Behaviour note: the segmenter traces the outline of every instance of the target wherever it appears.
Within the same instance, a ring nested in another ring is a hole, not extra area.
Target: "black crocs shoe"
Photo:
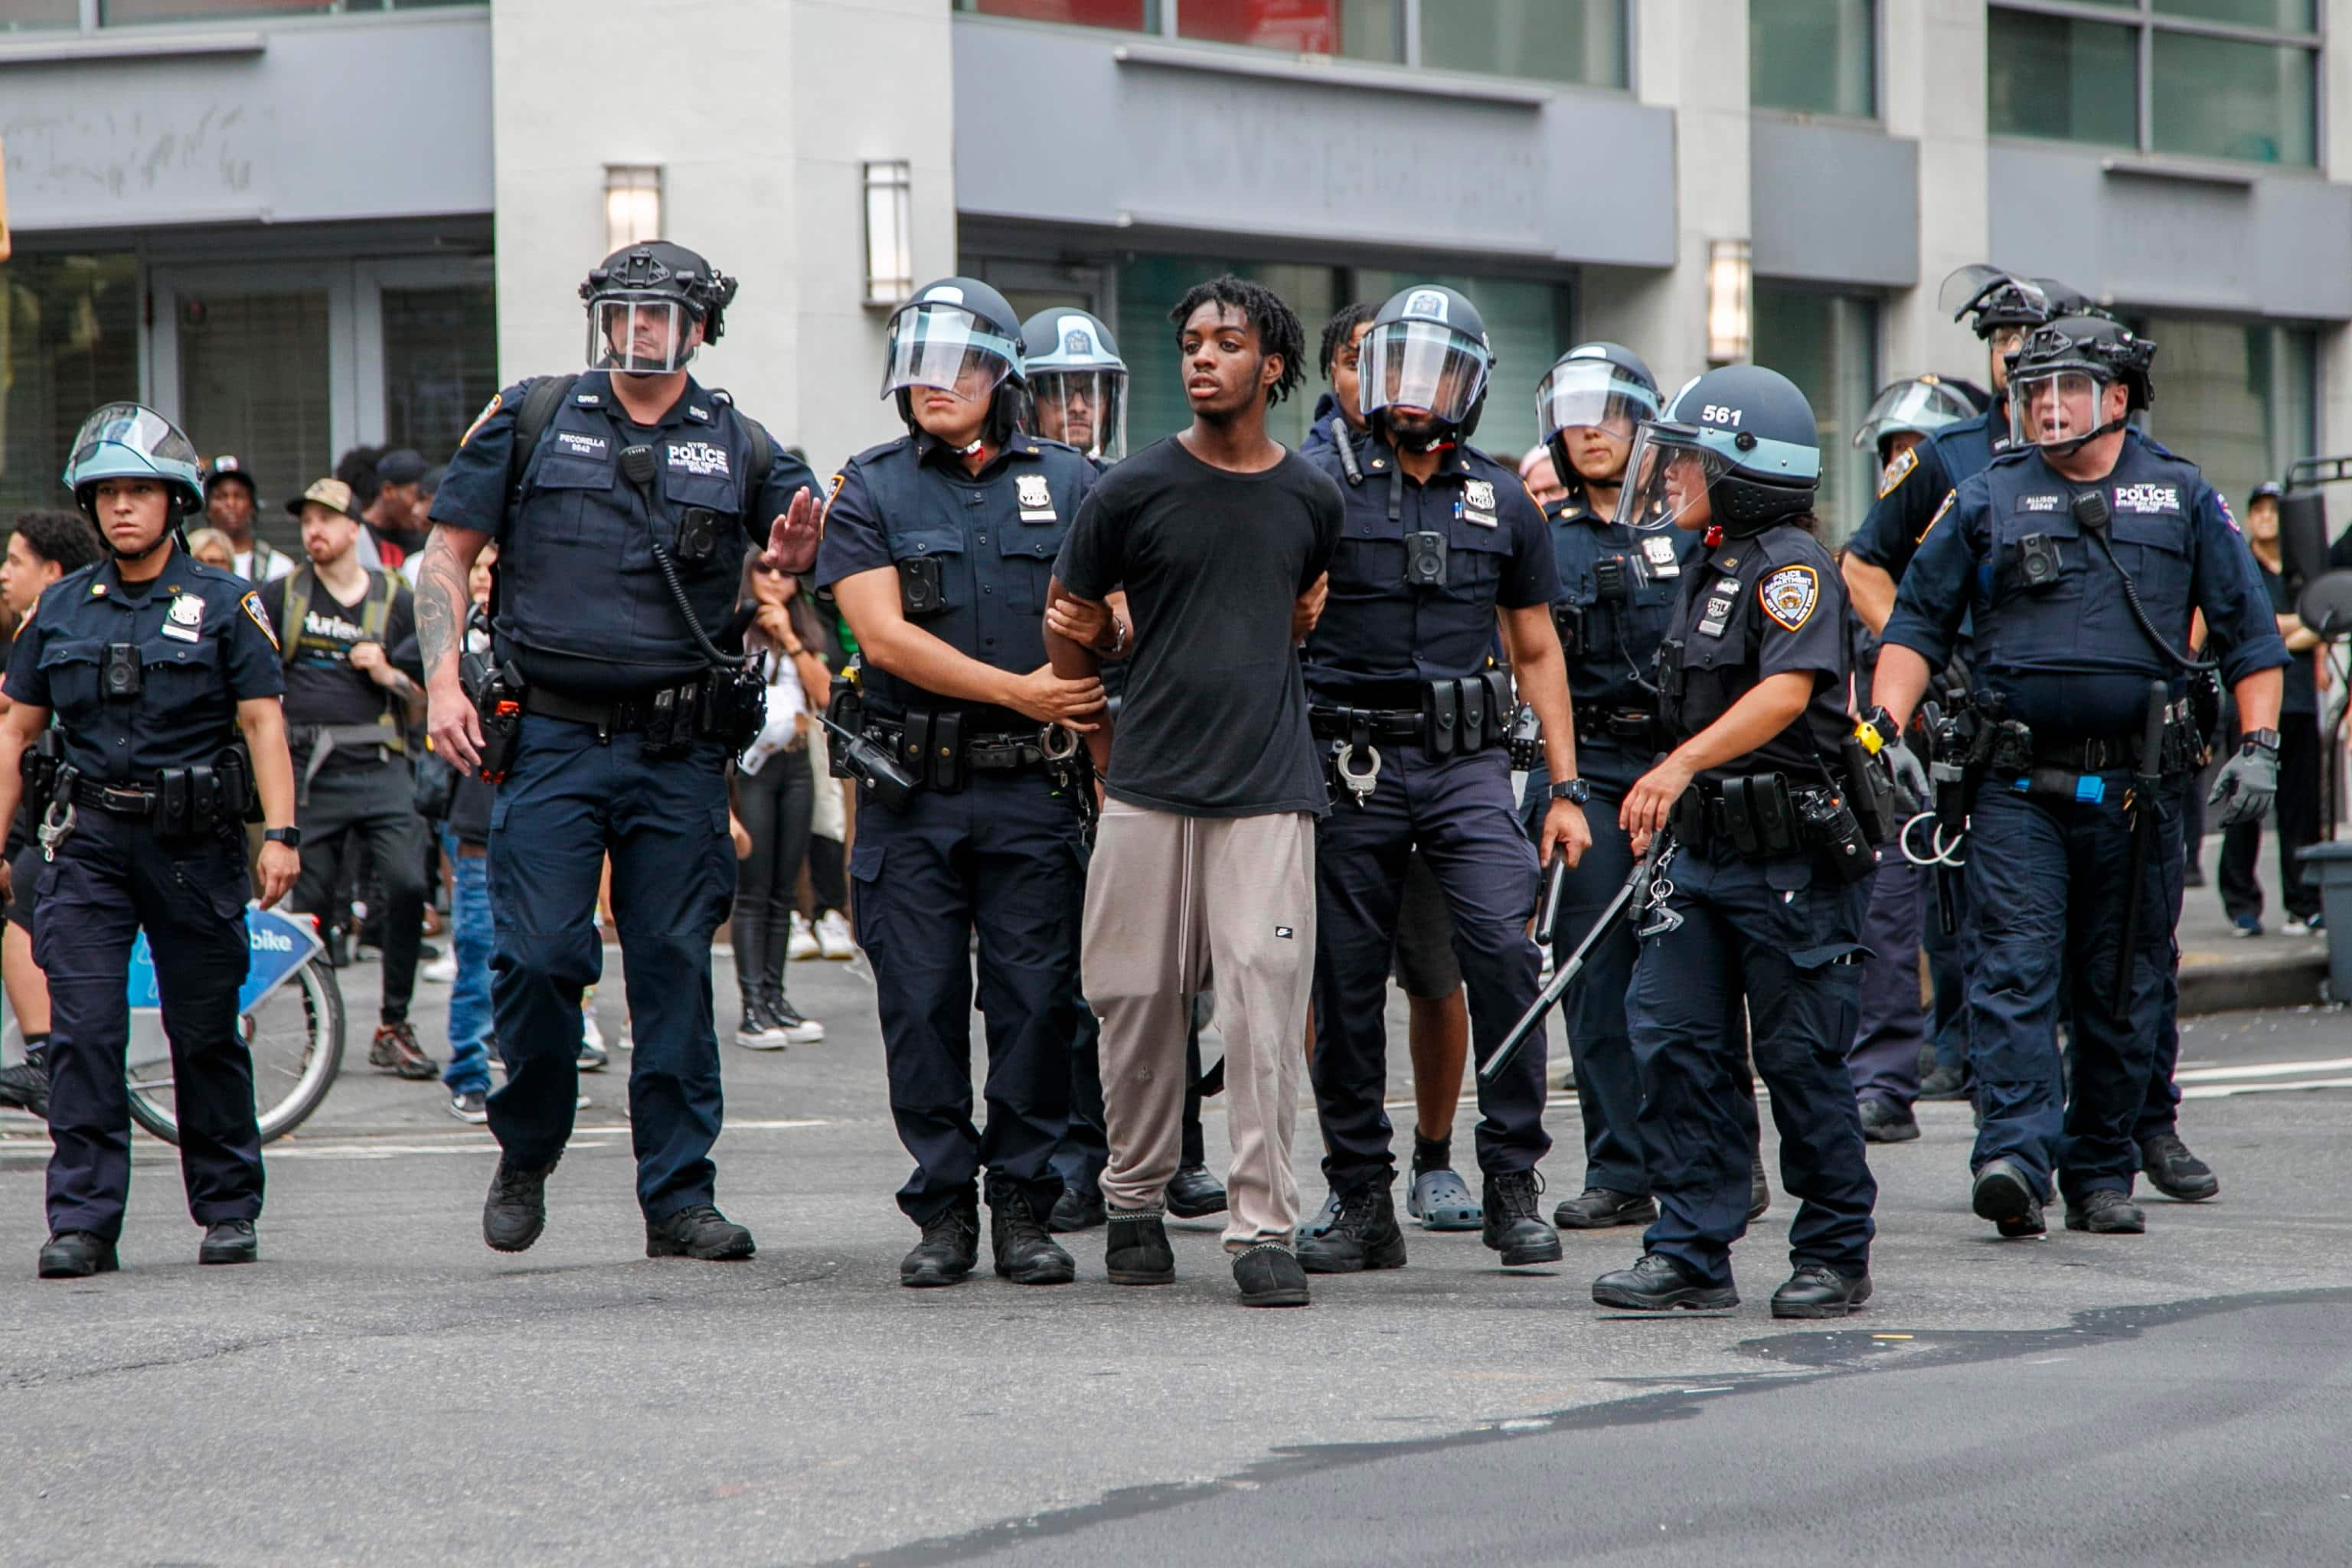
[[[1233,1268],[1242,1306],[1256,1308],[1303,1307],[1309,1304],[1309,1281],[1294,1251],[1273,1242],[1252,1246],[1234,1258]]]
[[[1153,1286],[1172,1283],[1176,1277],[1172,1249],[1166,1232],[1160,1209],[1108,1212],[1106,1260],[1108,1279],[1114,1285]]]
[[[558,1162],[552,1161],[543,1167],[526,1167],[503,1155],[494,1174],[483,1214],[483,1234],[487,1246],[502,1252],[518,1253],[528,1250],[542,1235],[546,1220],[544,1185]]]
[[[1531,1170],[1487,1173],[1483,1182],[1482,1241],[1488,1249],[1499,1252],[1504,1267],[1520,1267],[1559,1261],[1563,1255],[1559,1232],[1541,1217],[1538,1200],[1542,1187],[1537,1173]]]
[[[115,1243],[89,1232],[66,1231],[52,1235],[37,1254],[37,1277],[44,1279],[78,1279],[117,1270],[120,1267]]]
[[[1719,1310],[1738,1306],[1738,1297],[1734,1285],[1710,1286],[1692,1280],[1674,1260],[1658,1253],[1646,1253],[1630,1268],[1604,1274],[1594,1280],[1591,1292],[1596,1304],[1633,1311],[1662,1312],[1673,1310]]]
[[[257,1237],[252,1221],[240,1219],[217,1222],[208,1226],[199,1248],[198,1259],[199,1265],[232,1265],[252,1263],[258,1260]]]
[[[696,1205],[678,1210],[658,1221],[647,1217],[646,1255],[649,1258],[683,1258],[712,1261],[748,1260],[755,1252],[754,1239],[747,1228],[728,1220],[714,1205]]]

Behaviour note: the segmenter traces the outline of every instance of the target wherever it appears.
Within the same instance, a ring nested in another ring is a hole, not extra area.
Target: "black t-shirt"
[[[2284,670],[2282,713],[2315,715],[2320,710],[2312,651],[2290,652],[2290,660]],[[2295,614],[2296,605],[2288,595],[2284,577],[2256,557],[2255,563],[2276,615]]]
[[[367,673],[350,664],[351,649],[361,641],[378,640],[386,650],[415,646],[415,616],[412,592],[394,575],[394,591],[382,633],[373,638],[363,636],[362,618],[367,597],[347,606],[314,574],[303,626],[286,625],[287,577],[272,581],[257,591],[291,657],[286,668],[285,715],[289,727],[373,724],[384,714],[390,694]],[[361,760],[375,761],[372,752]]]
[[[1341,531],[1343,500],[1336,484],[1293,452],[1262,473],[1234,473],[1202,462],[1171,436],[1125,460],[1099,480],[1081,506],[1057,562],[1055,574],[1071,593],[1096,600],[1123,584],[1136,626],[1123,707],[1114,731],[1108,795],[1146,808],[1213,818],[1328,810],[1328,795],[1314,751],[1291,619],[1297,596],[1328,567]]]

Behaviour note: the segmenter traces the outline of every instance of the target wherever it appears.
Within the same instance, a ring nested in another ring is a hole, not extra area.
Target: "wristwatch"
[[[283,845],[287,847],[299,849],[302,835],[297,826],[267,829],[262,837],[266,841]]]
[[[1124,655],[1128,648],[1130,637],[1130,628],[1125,621],[1115,616],[1110,617],[1114,637],[1112,647],[1108,651],[1109,657],[1117,658]]]
[[[1580,777],[1550,783],[1549,792],[1551,799],[1567,802],[1580,806],[1588,802],[1590,795],[1590,784]]]
[[[2261,729],[2246,732],[2244,736],[2244,745],[2249,748],[2257,747],[2274,753],[2280,749],[2280,733],[2274,729]]]

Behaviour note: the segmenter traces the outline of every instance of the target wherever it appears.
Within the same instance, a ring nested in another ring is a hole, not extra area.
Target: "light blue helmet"
[[[1730,537],[1740,538],[1811,510],[1821,476],[1820,433],[1809,403],[1795,384],[1775,371],[1751,364],[1733,364],[1712,370],[1685,384],[1660,419],[1643,425],[1629,458],[1618,521],[1649,530],[1675,524],[1705,492],[1714,521]]]
[[[127,402],[106,405],[89,416],[77,435],[62,479],[84,513],[95,516],[95,486],[108,479],[147,479],[161,481],[172,497],[176,511],[191,516],[204,510],[202,464],[195,447],[183,433],[162,416],[142,405]]]

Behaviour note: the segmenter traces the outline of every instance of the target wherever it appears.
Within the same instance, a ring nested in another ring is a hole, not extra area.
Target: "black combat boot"
[[[2109,1189],[2089,1191],[2077,1202],[2067,1203],[2063,1220],[2067,1230],[2101,1234],[2137,1235],[2146,1232],[2145,1212],[2124,1192]]]
[[[37,1255],[37,1277],[44,1279],[85,1278],[100,1273],[117,1271],[119,1263],[115,1243],[89,1232],[63,1231],[51,1236]]]
[[[1146,1286],[1172,1283],[1175,1278],[1174,1258],[1160,1209],[1108,1212],[1106,1262],[1108,1281],[1118,1285]]]
[[[1858,1310],[1873,1293],[1869,1275],[1846,1276],[1822,1263],[1808,1263],[1797,1266],[1790,1279],[1775,1292],[1770,1302],[1771,1315],[1777,1319],[1815,1319],[1843,1317]]]
[[[657,1220],[646,1218],[646,1257],[651,1258],[687,1258],[699,1260],[726,1261],[747,1259],[755,1253],[755,1242],[747,1228],[728,1220],[715,1206],[695,1204]]]
[[[1921,1132],[1913,1112],[1875,1098],[1863,1100],[1859,1106],[1859,1118],[1864,1140],[1874,1143],[1890,1143],[1916,1140]]]
[[[1577,1197],[1565,1200],[1555,1208],[1554,1224],[1562,1228],[1602,1228],[1630,1225],[1646,1225],[1656,1218],[1657,1211],[1654,1199],[1646,1194],[1626,1194],[1602,1188],[1589,1188]]]
[[[1364,1183],[1341,1194],[1339,1215],[1326,1232],[1302,1241],[1297,1253],[1298,1261],[1307,1273],[1345,1273],[1401,1268],[1406,1263],[1405,1240],[1397,1222],[1387,1178],[1380,1177]]]
[[[1090,1182],[1084,1184],[1067,1184],[1048,1216],[1047,1230],[1056,1234],[1066,1234],[1093,1228],[1105,1224],[1107,1215],[1106,1204],[1098,1184]]]
[[[2005,1238],[2022,1238],[2046,1234],[2042,1200],[2024,1173],[2010,1160],[1995,1159],[1979,1170],[1973,1180],[1971,1206],[1977,1216],[1995,1222],[1999,1234]]]
[[[1197,1218],[1226,1212],[1228,1205],[1227,1194],[1223,1185],[1202,1165],[1186,1165],[1180,1168],[1166,1188],[1164,1198],[1167,1214],[1177,1218]]]
[[[2180,1202],[2200,1202],[2218,1195],[2220,1183],[2210,1166],[2194,1155],[2176,1133],[2168,1132],[2150,1137],[2140,1143],[2144,1172],[2154,1187],[2166,1195]]]
[[[964,1279],[976,1265],[978,1243],[978,1199],[972,1193],[961,1194],[949,1206],[922,1226],[922,1239],[900,1261],[901,1286],[915,1288],[949,1287]]]
[[[483,1234],[487,1246],[502,1252],[519,1253],[529,1249],[542,1235],[546,1219],[544,1185],[561,1157],[541,1167],[525,1167],[503,1154],[494,1175],[483,1214]]]
[[[1726,1310],[1739,1305],[1735,1286],[1707,1286],[1693,1280],[1674,1260],[1661,1254],[1646,1253],[1630,1268],[1604,1274],[1594,1280],[1591,1294],[1597,1304],[1628,1310],[1655,1312],[1679,1308],[1695,1310]]]
[[[1076,1269],[1074,1258],[1050,1237],[1027,1195],[1010,1187],[991,1193],[992,1244],[996,1275],[1021,1285],[1058,1285],[1074,1281]]]
[[[1499,1253],[1505,1267],[1517,1267],[1560,1260],[1562,1248],[1558,1231],[1539,1216],[1539,1179],[1533,1170],[1487,1173],[1483,1180],[1483,1240],[1486,1247]]]
[[[1755,1153],[1752,1160],[1750,1198],[1747,1219],[1751,1224],[1769,1211],[1771,1201],[1771,1190],[1760,1150]]]
[[[240,1219],[217,1222],[209,1226],[200,1246],[198,1259],[199,1265],[231,1265],[251,1263],[258,1260],[257,1237],[253,1221]]]

